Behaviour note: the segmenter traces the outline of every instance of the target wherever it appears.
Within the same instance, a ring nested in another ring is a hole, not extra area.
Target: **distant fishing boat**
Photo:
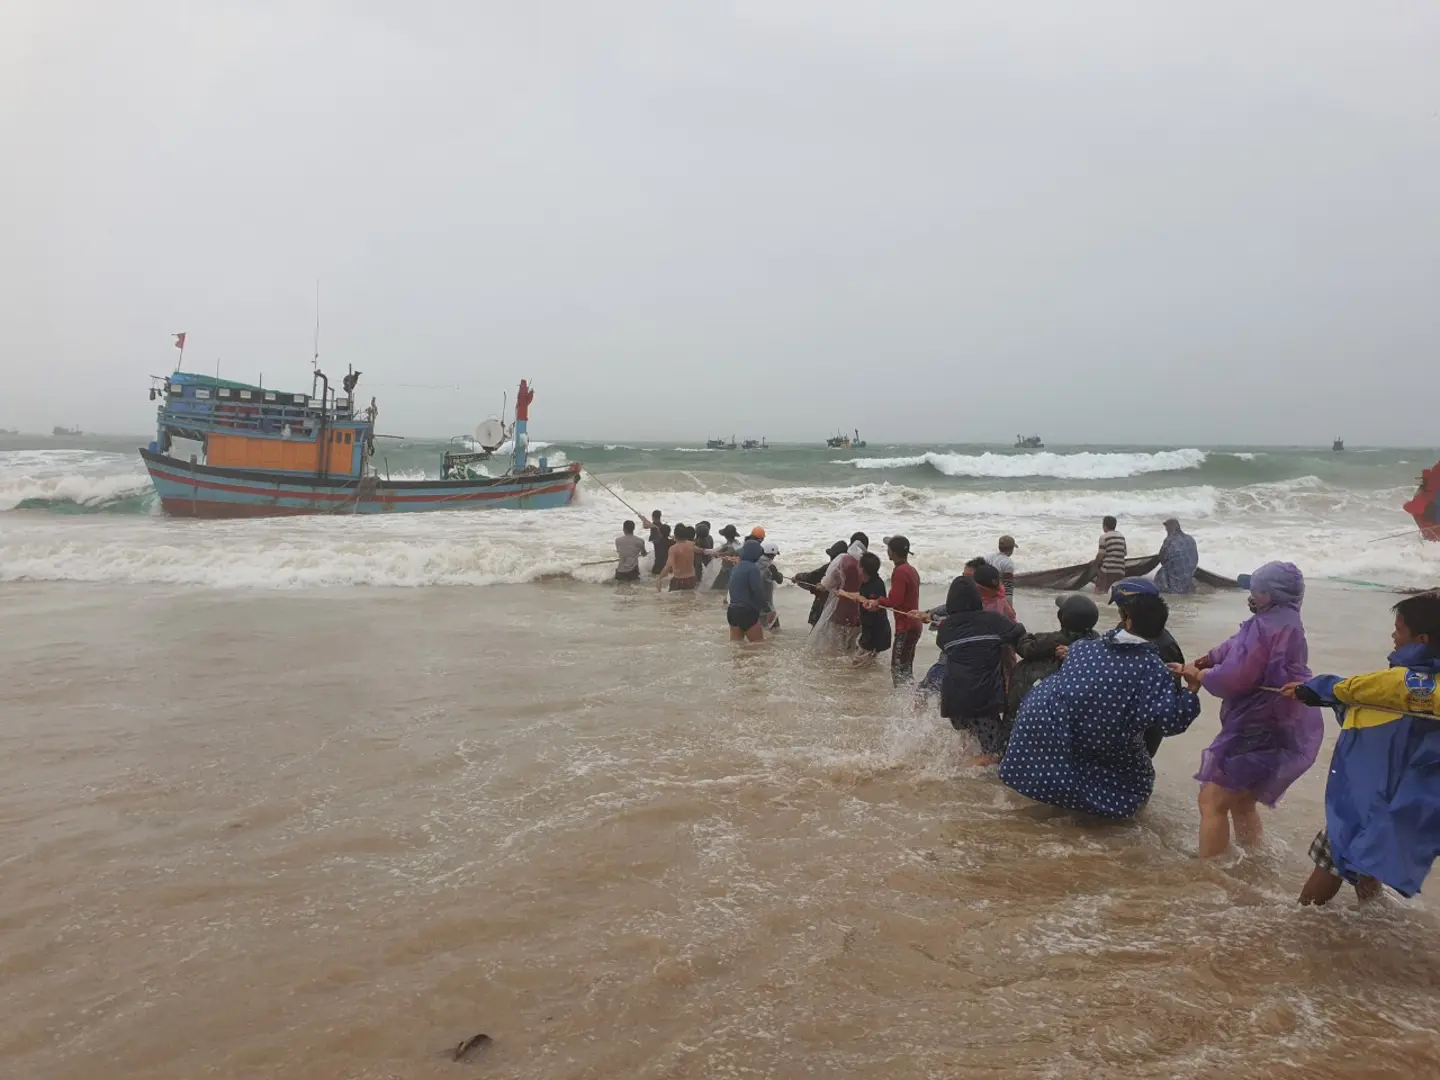
[[[361,514],[492,508],[541,509],[565,506],[572,501],[582,468],[577,462],[559,470],[527,464],[528,408],[535,394],[522,380],[515,412],[512,467],[501,477],[471,477],[449,452],[442,461],[442,479],[394,481],[378,476],[373,468],[376,405],[355,414],[353,393],[360,373],[353,372],[344,378],[344,397],[331,390],[328,378],[317,367],[309,394],[297,394],[180,371],[154,381],[149,396],[158,402],[156,440],[140,452],[165,512],[178,517],[222,518],[322,514]],[[170,455],[175,438],[199,442],[204,453],[185,460]]]
[[[737,449],[737,444],[733,435],[727,444],[724,439],[711,439],[707,441],[706,448],[712,450],[733,450]]]
[[[58,426],[52,428],[52,437],[80,437],[83,433],[79,427],[69,428]]]
[[[1038,435],[1024,436],[1017,435],[1014,449],[1044,449],[1044,443]]]
[[[751,439],[745,440],[741,445],[741,450],[769,449],[763,437],[758,441]]]
[[[1332,452],[1344,452],[1345,447],[1343,438],[1337,437],[1332,444]]]
[[[19,433],[18,429],[0,429],[0,436],[11,436],[18,435]]]
[[[866,449],[867,443],[860,438],[858,429],[855,429],[853,439],[850,435],[841,433],[831,437],[827,438],[827,447],[834,449]]]

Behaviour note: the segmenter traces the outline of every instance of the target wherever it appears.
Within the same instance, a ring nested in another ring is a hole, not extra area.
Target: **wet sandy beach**
[[[936,716],[914,716],[880,671],[850,671],[803,649],[804,596],[780,591],[787,632],[767,647],[738,652],[725,643],[719,601],[565,582],[485,589],[331,590],[280,593],[58,584],[4,586],[0,607],[0,1075],[50,1080],[236,1078],[1148,1077],[1415,1077],[1440,1073],[1440,927],[1425,898],[1356,912],[1348,890],[1331,910],[1295,907],[1320,809],[1333,724],[1320,762],[1266,820],[1267,848],[1255,857],[1196,862],[1193,770],[1217,723],[1213,700],[1190,733],[1162,747],[1156,796],[1134,824],[1094,826],[1025,803],[987,773],[962,770],[959,738]],[[1314,588],[1306,612],[1315,670],[1365,670],[1384,662],[1389,594]],[[1189,653],[1219,642],[1245,613],[1238,597],[1180,602],[1171,627]],[[1049,594],[1021,595],[1020,616],[1035,629],[1054,623]],[[454,1063],[443,1052],[480,1031],[495,1040],[474,1062]]]

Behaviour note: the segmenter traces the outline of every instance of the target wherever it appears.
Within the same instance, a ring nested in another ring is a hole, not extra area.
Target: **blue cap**
[[[1133,577],[1124,579],[1115,584],[1110,591],[1109,600],[1110,604],[1119,604],[1128,599],[1141,595],[1147,595],[1160,596],[1160,591],[1149,579]]]

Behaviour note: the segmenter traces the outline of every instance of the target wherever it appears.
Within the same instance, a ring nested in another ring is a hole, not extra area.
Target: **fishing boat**
[[[1415,522],[1422,538],[1428,541],[1440,541],[1440,506],[1437,506],[1437,496],[1440,496],[1440,461],[1433,466],[1423,470],[1419,486],[1414,496],[1403,505],[1404,510]]]
[[[743,450],[769,449],[763,437],[759,441],[752,439],[747,439],[742,443],[740,448]]]
[[[733,450],[737,449],[737,444],[733,435],[728,443],[723,439],[709,439],[705,447],[710,450]]]
[[[860,438],[858,429],[854,429],[854,436],[841,433],[826,439],[827,447],[834,449],[866,449],[867,443]]]
[[[1038,435],[1024,436],[1017,435],[1016,442],[1013,448],[1031,450],[1044,449],[1044,443]]]
[[[83,433],[79,427],[69,428],[61,426],[54,426],[52,430],[52,437],[80,437]]]
[[[551,470],[543,457],[537,466],[527,464],[528,409],[535,392],[522,380],[513,425],[513,456],[507,473],[498,477],[459,475],[443,462],[440,480],[394,480],[379,476],[374,469],[376,406],[355,414],[354,391],[360,372],[350,372],[343,381],[344,396],[331,390],[327,376],[316,367],[310,393],[293,393],[181,371],[153,379],[149,397],[158,401],[156,441],[139,451],[166,514],[183,517],[220,518],[331,514],[361,514],[493,508],[541,509],[565,506],[573,500],[582,467],[577,463]],[[172,454],[175,439],[198,443],[201,451],[186,458]]]
[[[1332,444],[1332,451],[1337,453],[1345,451],[1344,439],[1337,437]]]

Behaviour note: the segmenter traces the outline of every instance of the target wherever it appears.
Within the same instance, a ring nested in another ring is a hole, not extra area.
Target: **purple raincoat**
[[[1272,807],[1293,782],[1315,762],[1325,729],[1320,711],[1260,687],[1280,687],[1292,681],[1309,679],[1308,648],[1300,613],[1304,592],[1303,574],[1291,563],[1271,562],[1252,575],[1251,593],[1258,611],[1233,636],[1209,653],[1210,668],[1201,675],[1204,688],[1221,699],[1221,732],[1203,754],[1196,780],[1255,795],[1257,800]]]

